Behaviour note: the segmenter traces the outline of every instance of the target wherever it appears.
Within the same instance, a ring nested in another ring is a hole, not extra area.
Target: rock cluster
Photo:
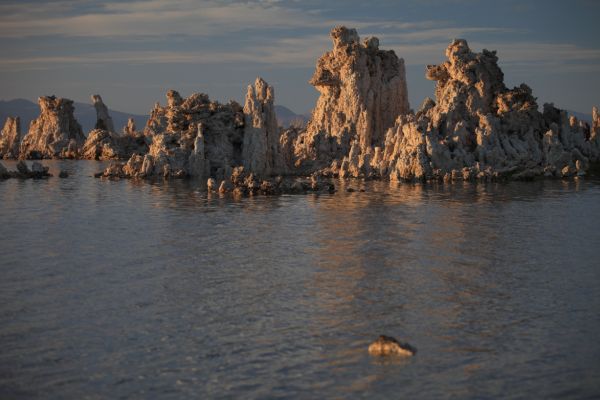
[[[21,144],[19,157],[23,159],[77,158],[79,149],[85,140],[84,134],[80,125],[76,120],[73,114],[74,110],[73,101],[68,99],[60,98],[53,96],[44,96],[37,99],[41,110],[40,116],[32,121],[28,132],[23,139]]]
[[[13,159],[18,158],[21,137],[20,118],[18,117],[8,117],[0,134],[0,158],[9,159]]]
[[[49,168],[36,161],[33,162],[31,169],[28,166],[25,161],[21,160],[16,164],[17,170],[15,171],[8,171],[0,162],[0,179],[18,178],[19,179],[41,179],[53,176],[48,172]]]
[[[279,176],[268,178],[261,177],[247,170],[242,165],[232,169],[230,174],[224,179],[218,181],[214,178],[207,178],[206,188],[210,192],[216,192],[220,194],[230,193],[236,196],[266,195],[297,194],[315,193],[319,194],[334,193],[336,189],[334,184],[316,174],[305,178]],[[140,175],[140,171],[144,172],[146,157],[134,156],[126,163],[113,161],[103,172],[96,173],[95,177],[100,178],[119,179],[137,177],[150,177],[150,174]]]
[[[318,60],[316,70],[310,82],[321,93],[305,131],[287,131],[282,138],[282,147],[285,153],[285,159],[294,163],[290,166],[298,168],[302,171],[310,171],[328,166],[333,160],[339,160],[348,155],[353,142],[357,143],[363,154],[375,147],[382,146],[387,129],[393,126],[398,116],[409,112],[409,106],[404,61],[398,58],[393,50],[379,50],[379,39],[370,37],[361,42],[356,30],[340,26],[333,29],[330,35],[333,41],[333,50],[326,53]]]
[[[416,114],[399,115],[394,125],[387,131],[383,146],[363,147],[358,140],[352,144],[348,156],[339,162],[335,160],[326,172],[344,177],[378,177],[396,180],[454,180],[529,179],[540,175],[561,177],[584,174],[590,162],[600,162],[600,141],[593,128],[549,104],[545,104],[543,113],[538,110],[538,106],[530,88],[524,84],[509,90],[504,84],[502,72],[497,63],[498,59],[495,52],[485,50],[481,53],[473,53],[465,40],[455,40],[446,50],[447,61],[440,65],[427,66],[426,78],[436,81],[436,100],[426,99]]]
[[[97,113],[97,123],[86,139],[73,115],[73,101],[52,96],[39,98],[41,114],[31,125],[21,144],[18,118],[8,118],[0,137],[0,158],[72,158],[126,160],[112,163],[99,176],[118,178],[192,177],[206,183],[209,191],[232,192],[236,194],[326,192],[335,190],[323,177],[354,177],[413,181],[444,180],[532,179],[537,176],[558,177],[582,176],[592,163],[600,163],[600,116],[594,107],[591,126],[548,103],[541,112],[530,88],[525,84],[508,89],[495,51],[472,52],[465,40],[455,39],[446,50],[447,62],[426,67],[426,78],[436,82],[435,99],[426,98],[416,114],[409,109],[404,63],[392,50],[379,50],[379,40],[373,36],[361,41],[356,30],[340,26],[332,30],[333,49],[320,57],[310,83],[321,93],[308,124],[283,131],[277,126],[274,103],[274,89],[260,78],[248,87],[244,106],[232,101],[227,104],[211,101],[206,94],[196,93],[184,99],[174,90],[167,92],[167,105],[156,104],[142,132],[137,130],[131,118],[121,134],[117,133],[107,108],[98,94],[91,97]]]
[[[151,142],[147,154],[133,154],[124,167],[125,177],[151,177],[155,176],[176,177],[198,176],[202,178],[214,175],[224,176],[233,164],[241,165],[242,159],[242,151],[244,120],[242,107],[237,103],[222,104],[211,101],[206,94],[196,93],[184,99],[176,91],[172,90],[167,93],[167,105],[163,108],[157,103],[152,111],[144,132]]]
[[[167,104],[164,108],[157,104],[152,111],[145,129],[145,135],[151,139],[149,151],[146,155],[134,154],[122,168],[124,177],[150,177],[157,176],[181,178],[186,177],[194,177],[203,180],[212,177],[220,181],[229,179],[235,167],[242,166],[261,177],[268,177],[285,171],[279,148],[279,135],[274,108],[274,90],[263,80],[258,77],[253,87],[249,86],[244,108],[234,101],[227,104],[221,104],[210,100],[206,94],[194,94],[184,99],[174,90],[167,92]]]
[[[94,95],[91,97],[97,114],[96,128],[89,133],[87,138],[80,151],[80,158],[94,160],[125,159],[130,157],[134,154],[144,154],[148,152],[148,147],[147,138],[140,132],[136,132],[134,120],[130,118],[127,125],[123,130],[123,135],[120,135],[114,131],[113,123],[106,106],[99,95]]]

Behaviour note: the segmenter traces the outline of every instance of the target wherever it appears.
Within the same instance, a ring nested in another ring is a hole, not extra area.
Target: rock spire
[[[73,101],[65,98],[58,98],[54,96],[44,96],[37,99],[41,112],[39,117],[32,121],[28,132],[23,139],[21,144],[19,157],[29,159],[56,158],[76,158],[78,154],[78,150],[85,140],[84,134],[80,125],[74,117],[74,110]]]

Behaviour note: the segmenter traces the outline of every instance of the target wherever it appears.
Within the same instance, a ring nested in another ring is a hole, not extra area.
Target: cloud
[[[391,48],[410,65],[423,65],[444,61],[444,51],[450,40],[457,37],[476,38],[471,44],[474,49],[488,48],[498,50],[502,65],[514,67],[534,65],[539,68],[574,68],[577,63],[581,69],[597,67],[600,62],[600,50],[571,44],[527,42],[521,41],[524,32],[513,28],[472,26],[456,27],[449,21],[400,21],[367,17],[334,20],[322,9],[301,7],[297,4],[276,0],[239,2],[235,1],[157,0],[123,2],[117,1],[61,1],[0,3],[0,38],[24,41],[23,51],[7,43],[0,46],[6,56],[0,60],[0,71],[31,70],[66,65],[147,64],[154,63],[204,64],[249,62],[270,65],[312,67],[319,56],[331,47],[327,32],[333,25],[343,24],[357,28],[362,36],[375,35],[381,39],[381,48]],[[71,46],[74,39],[91,42],[89,46]],[[52,45],[37,45],[38,40],[50,41]]]

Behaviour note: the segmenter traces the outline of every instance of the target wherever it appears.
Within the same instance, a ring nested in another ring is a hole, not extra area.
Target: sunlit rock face
[[[386,133],[384,146],[365,153],[362,148],[355,147],[340,165],[332,165],[332,171],[342,176],[369,176],[388,177],[393,180],[420,180],[443,179],[447,180],[496,179],[530,179],[539,175],[564,177],[584,173],[590,163],[600,160],[600,143],[594,129],[550,104],[545,104],[541,113],[529,87],[524,84],[509,90],[504,84],[496,53],[485,50],[480,53],[471,52],[465,40],[454,40],[446,50],[447,61],[439,65],[429,65],[426,70],[426,78],[436,81],[436,100],[426,99],[417,113],[399,116],[395,124]]]
[[[289,154],[283,155],[287,159],[293,159],[295,166],[310,170],[327,166],[334,160],[339,160],[348,155],[353,142],[357,143],[363,154],[375,147],[383,145],[386,130],[392,126],[399,115],[408,113],[409,109],[404,61],[391,50],[379,50],[379,39],[372,37],[368,38],[361,42],[356,30],[340,26],[333,29],[330,34],[333,41],[333,49],[325,54],[318,60],[315,72],[310,83],[321,93],[305,132],[288,132],[284,135],[282,147],[294,151],[293,157]]]
[[[18,117],[8,117],[0,134],[0,158],[9,159],[13,159],[18,158],[21,137],[20,118]]]
[[[144,135],[140,132],[136,132],[135,128],[135,124],[131,118],[127,125],[123,130],[124,134],[120,135],[115,132],[113,123],[106,106],[99,95],[93,95],[91,98],[97,114],[97,119],[96,128],[89,133],[85,142],[80,151],[80,158],[94,160],[127,159],[134,154],[146,154],[148,151],[148,144]]]
[[[279,143],[280,134],[274,107],[274,89],[260,77],[256,79],[255,84],[248,87],[244,108],[245,123],[242,158],[245,169],[259,176],[268,176],[277,173],[282,173],[284,169],[283,162],[280,152]]]
[[[58,158],[77,158],[79,149],[84,142],[85,138],[81,127],[73,115],[74,109],[72,100],[50,96],[44,96],[37,99],[41,112],[39,117],[31,122],[28,133],[23,139],[21,144],[19,157],[27,159]]]
[[[221,177],[231,172],[231,165],[241,165],[244,129],[244,114],[241,106],[233,101],[228,104],[222,104],[210,100],[207,94],[196,93],[184,99],[174,89],[167,92],[167,105],[163,107],[157,103],[151,113],[143,133],[151,143],[147,154],[142,157],[138,155],[132,157],[127,164],[126,175],[138,177],[150,177],[154,176],[173,177],[197,176],[206,177],[212,176]]]

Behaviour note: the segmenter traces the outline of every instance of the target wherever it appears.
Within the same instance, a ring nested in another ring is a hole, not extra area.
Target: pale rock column
[[[279,149],[279,138],[280,134],[274,108],[274,92],[273,87],[267,84],[262,78],[258,77],[255,82],[254,86],[250,85],[247,92],[244,108],[245,126],[242,153],[242,158],[245,169],[259,176],[266,176],[280,171],[283,163]]]
[[[204,179],[210,175],[210,161],[205,158],[205,148],[204,133],[205,127],[203,123],[199,123],[197,126],[197,135],[194,142],[194,148],[189,158],[189,175],[196,178]]]
[[[127,122],[127,124],[123,129],[123,133],[126,135],[134,135],[136,131],[136,127],[135,122],[133,118],[129,118]]]
[[[91,96],[92,102],[96,110],[97,117],[97,121],[95,125],[95,129],[102,129],[106,130],[110,132],[114,132],[114,125],[112,119],[109,114],[107,106],[103,102],[101,96],[97,94]]]

